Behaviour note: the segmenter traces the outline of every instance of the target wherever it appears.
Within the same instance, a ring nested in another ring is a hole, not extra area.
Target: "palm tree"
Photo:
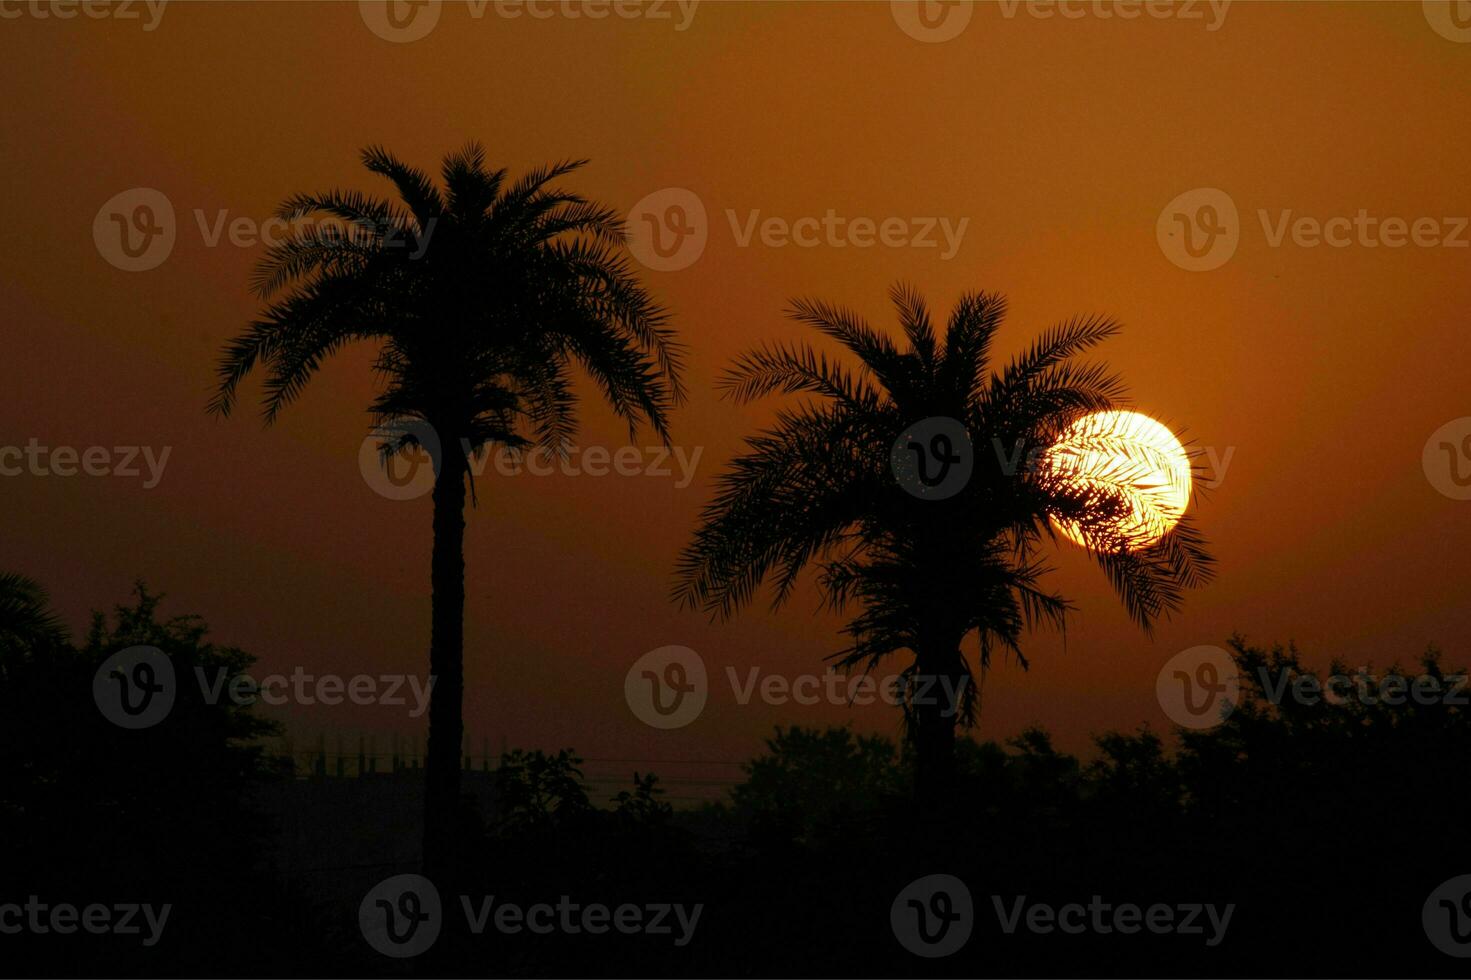
[[[263,313],[223,349],[211,412],[229,416],[240,382],[259,365],[266,370],[262,411],[267,425],[298,396],[326,357],[357,341],[376,344],[381,393],[370,407],[385,462],[393,453],[429,452],[434,466],[430,671],[433,678],[426,763],[425,868],[430,875],[452,873],[462,734],[464,572],[463,539],[469,456],[495,446],[564,452],[576,426],[571,369],[580,365],[633,435],[644,424],[668,443],[668,413],[685,395],[679,379],[680,351],[661,306],[640,286],[621,249],[625,228],[618,212],[551,185],[587,162],[579,160],[536,169],[511,182],[505,169],[488,169],[481,146],[472,143],[442,161],[442,186],[379,147],[362,152],[365,168],[393,183],[397,203],[342,189],[290,197],[277,210],[296,232],[269,250],[252,279],[256,293],[268,304]]]
[[[871,670],[887,657],[907,652],[908,662],[899,673],[905,726],[915,752],[917,797],[921,804],[940,805],[953,775],[956,726],[974,724],[979,702],[977,679],[961,644],[974,635],[981,676],[998,650],[1027,667],[1022,634],[1038,625],[1063,626],[1072,603],[1044,588],[1043,538],[1056,540],[1055,520],[1086,529],[1098,562],[1134,620],[1145,629],[1180,606],[1184,590],[1210,578],[1212,560],[1188,518],[1149,547],[1109,535],[1119,525],[1130,465],[1116,487],[1084,485],[1037,463],[1038,455],[1083,414],[1116,408],[1125,393],[1121,380],[1102,365],[1075,358],[1118,331],[1114,321],[1097,317],[1072,320],[1045,332],[1026,351],[994,371],[990,347],[1006,312],[1004,297],[986,292],[963,296],[952,312],[944,338],[937,337],[923,299],[907,286],[890,291],[907,341],[903,350],[852,313],[819,302],[795,301],[788,315],[843,345],[858,361],[857,372],[806,345],[769,344],[741,356],[717,385],[740,404],[776,393],[816,396],[778,414],[775,426],[753,437],[725,474],[678,566],[675,600],[725,619],[750,600],[766,579],[773,581],[774,607],[787,599],[805,567],[817,566],[819,589],[832,610],[860,607],[843,628],[850,645],[831,656],[843,670]],[[958,422],[970,444],[973,470],[961,490],[941,499],[902,479],[893,459],[897,439],[918,422],[940,418]],[[1029,449],[1035,465],[1008,465]]]
[[[51,649],[67,641],[67,631],[51,607],[48,593],[41,585],[28,577],[17,573],[0,573],[0,680],[7,676],[7,665],[12,659],[23,660],[36,652]]]

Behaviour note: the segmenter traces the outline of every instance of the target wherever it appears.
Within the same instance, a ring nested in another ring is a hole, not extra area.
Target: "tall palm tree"
[[[267,307],[222,353],[211,411],[227,417],[242,380],[259,365],[266,370],[262,411],[267,425],[298,396],[326,357],[357,341],[376,344],[381,393],[370,407],[385,455],[429,451],[434,465],[430,671],[433,678],[426,763],[425,866],[429,874],[452,872],[462,733],[464,573],[463,542],[466,487],[472,477],[466,458],[494,446],[563,452],[576,427],[571,370],[580,365],[633,435],[644,424],[668,442],[668,413],[685,395],[679,379],[680,351],[661,306],[641,287],[622,250],[625,225],[616,211],[551,185],[587,162],[578,160],[532,170],[512,182],[505,169],[489,169],[481,146],[473,143],[443,159],[440,185],[379,147],[361,154],[366,169],[391,181],[397,202],[345,190],[292,196],[276,212],[298,230],[267,252],[252,281]]]
[[[1036,625],[1062,626],[1072,603],[1041,584],[1048,570],[1041,547],[1056,538],[1055,520],[1083,528],[1101,566],[1133,619],[1146,630],[1180,605],[1184,590],[1210,578],[1212,560],[1188,518],[1149,547],[1110,534],[1128,505],[1124,484],[1086,485],[1036,461],[1083,414],[1117,408],[1125,392],[1121,380],[1102,365],[1075,359],[1119,329],[1108,318],[1078,318],[1046,331],[1022,354],[993,370],[990,349],[1007,307],[999,294],[966,294],[952,311],[944,337],[937,337],[923,299],[907,286],[890,291],[907,341],[903,349],[851,313],[819,302],[797,301],[789,316],[842,344],[857,360],[857,371],[803,344],[769,344],[740,357],[717,385],[741,404],[776,393],[816,396],[779,412],[775,426],[753,437],[725,474],[678,566],[675,600],[725,619],[750,600],[765,580],[772,580],[775,606],[789,597],[804,567],[817,566],[819,587],[831,609],[859,608],[843,629],[850,645],[833,655],[840,668],[870,670],[890,655],[908,654],[900,675],[905,726],[916,753],[916,795],[922,804],[939,804],[953,774],[956,726],[975,722],[979,684],[962,644],[973,635],[982,676],[995,652],[1012,654],[1024,668],[1023,634]],[[892,459],[895,442],[916,423],[937,418],[955,420],[970,443],[973,469],[962,489],[949,496],[911,492]],[[1034,465],[1011,465],[1029,455]]]

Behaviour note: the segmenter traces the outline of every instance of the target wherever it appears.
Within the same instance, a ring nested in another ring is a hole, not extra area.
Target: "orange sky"
[[[835,299],[891,327],[884,293],[894,280],[911,280],[943,311],[966,289],[1000,289],[1011,298],[1008,348],[1071,313],[1108,312],[1127,325],[1105,354],[1130,382],[1138,406],[1231,462],[1197,516],[1220,558],[1220,579],[1150,640],[1134,630],[1085,556],[1063,553],[1053,583],[1079,603],[1068,637],[1036,636],[1029,674],[1005,664],[989,678],[981,734],[1000,737],[1040,722],[1074,750],[1102,729],[1166,724],[1153,695],[1156,671],[1175,652],[1241,631],[1260,641],[1296,639],[1316,661],[1410,658],[1430,642],[1466,663],[1471,505],[1439,494],[1422,470],[1421,449],[1438,426],[1471,412],[1463,376],[1471,355],[1471,230],[1457,247],[1271,244],[1281,216],[1435,219],[1448,236],[1471,205],[1471,46],[1435,30],[1421,4],[1231,3],[1222,20],[1205,3],[1125,20],[1115,5],[978,5],[958,37],[930,44],[902,31],[888,4],[699,4],[690,21],[671,3],[668,18],[517,17],[446,0],[433,31],[407,44],[375,36],[356,3],[169,3],[151,31],[140,20],[39,17],[29,4],[0,3],[6,121],[0,156],[8,186],[0,291],[12,340],[0,365],[0,445],[172,447],[158,487],[121,477],[2,477],[4,566],[42,579],[74,625],[141,576],[276,671],[376,673],[427,669],[429,500],[387,501],[368,488],[356,465],[371,391],[367,350],[340,357],[272,431],[244,413],[225,423],[203,415],[217,349],[254,311],[246,276],[263,249],[206,241],[221,212],[260,221],[287,193],[345,185],[383,191],[357,164],[358,148],[377,141],[425,168],[471,137],[513,170],[571,155],[593,158],[574,186],[622,209],[667,186],[693,190],[708,211],[708,245],[691,267],[645,274],[690,348],[691,403],[675,416],[675,442],[703,450],[694,483],[647,477],[486,477],[468,527],[467,721],[471,738],[651,758],[743,758],[773,724],[851,721],[864,730],[895,731],[894,709],[737,705],[725,667],[793,675],[817,670],[840,639],[809,588],[775,616],[761,604],[724,626],[668,605],[669,572],[720,467],[772,407],[732,407],[708,388],[733,355],[762,340],[795,335],[779,311],[795,295]],[[823,217],[969,219],[959,248],[742,246],[729,219]],[[623,673],[644,652],[671,643],[699,650],[716,679],[701,719],[673,733],[645,728],[623,703]],[[92,223],[105,201],[137,186],[161,190],[177,214],[176,244],[163,264],[142,273],[116,269],[94,246]],[[1165,204],[1195,188],[1221,188],[1240,212],[1239,246],[1220,268],[1194,273],[1171,263],[1155,234]],[[318,708],[289,714],[300,730],[418,731],[401,709]],[[583,445],[621,446],[622,428],[591,403],[584,411]]]

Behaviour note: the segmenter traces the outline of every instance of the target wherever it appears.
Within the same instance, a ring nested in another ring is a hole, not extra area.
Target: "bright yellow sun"
[[[1155,544],[1173,529],[1185,512],[1191,493],[1191,465],[1188,455],[1175,435],[1165,426],[1140,412],[1104,411],[1086,415],[1072,424],[1043,456],[1042,471],[1082,489],[1098,492],[1123,503],[1126,511],[1097,522],[1054,519],[1053,524],[1064,536],[1085,547],[1109,551],[1122,546],[1130,551]]]

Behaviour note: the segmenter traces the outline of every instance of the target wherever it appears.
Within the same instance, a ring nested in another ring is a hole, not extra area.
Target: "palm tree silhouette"
[[[979,687],[961,643],[974,633],[982,676],[996,651],[1012,654],[1026,668],[1021,635],[1038,624],[1062,627],[1072,603],[1040,585],[1049,568],[1039,554],[1043,536],[1056,540],[1053,520],[1074,521],[1087,530],[1096,558],[1133,619],[1146,630],[1181,604],[1184,590],[1209,580],[1214,562],[1188,518],[1147,548],[1109,534],[1129,502],[1122,493],[1134,465],[1119,466],[1119,484],[1081,485],[1037,464],[1038,454],[1083,413],[1117,408],[1125,389],[1120,379],[1101,364],[1077,362],[1076,357],[1117,332],[1114,321],[1098,317],[1074,319],[1045,332],[1023,353],[993,372],[989,350],[1005,312],[1005,298],[991,293],[965,294],[953,310],[943,341],[937,338],[922,298],[908,286],[890,291],[908,342],[903,350],[852,313],[819,302],[795,301],[788,315],[842,344],[860,362],[858,373],[805,345],[771,344],[742,355],[717,385],[741,404],[773,393],[804,393],[817,398],[779,412],[775,427],[752,437],[725,474],[679,564],[674,599],[727,619],[770,577],[776,606],[788,598],[803,568],[816,564],[824,600],[835,610],[861,606],[843,630],[851,644],[831,656],[841,668],[870,670],[888,656],[907,650],[913,658],[899,673],[905,725],[916,754],[916,795],[921,804],[940,805],[953,774],[956,724],[974,724]],[[892,446],[915,423],[940,417],[962,424],[974,469],[961,490],[941,500],[915,494],[898,478]],[[1023,450],[1032,452],[1032,465],[1019,465]]]
[[[40,650],[50,649],[66,641],[67,631],[59,618],[51,608],[49,594],[39,583],[24,575],[0,572],[0,680],[5,677],[8,657],[22,658]]]
[[[645,424],[668,443],[668,412],[685,397],[679,377],[681,349],[667,325],[667,314],[639,284],[621,250],[625,226],[616,211],[550,185],[587,162],[579,159],[533,170],[511,182],[505,169],[488,170],[481,145],[472,143],[442,161],[442,187],[379,147],[362,152],[364,166],[393,183],[399,203],[341,190],[290,197],[276,212],[283,220],[317,219],[270,249],[253,276],[254,290],[269,304],[257,320],[223,348],[211,412],[229,416],[240,382],[258,365],[267,369],[262,409],[267,425],[299,395],[325,358],[355,341],[375,342],[382,392],[371,405],[385,464],[394,453],[428,452],[434,465],[430,669],[433,680],[426,762],[425,867],[428,874],[452,875],[462,736],[464,563],[464,510],[471,454],[496,446],[564,453],[576,424],[571,369],[580,364],[615,413],[628,422],[630,438]]]

